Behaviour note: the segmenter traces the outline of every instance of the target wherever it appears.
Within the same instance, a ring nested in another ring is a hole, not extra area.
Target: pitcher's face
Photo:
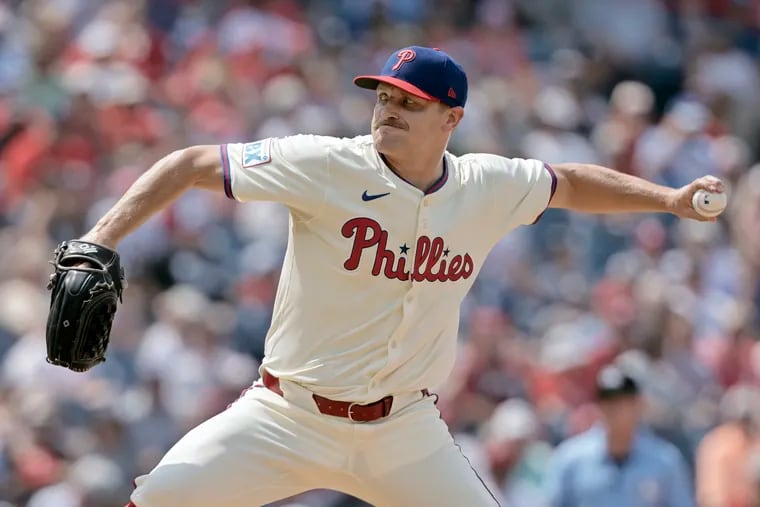
[[[452,121],[453,109],[434,101],[425,100],[405,92],[399,88],[381,82],[376,89],[377,98],[374,109],[371,130],[374,142],[378,152],[387,155],[408,155],[430,143],[445,144],[458,119]]]

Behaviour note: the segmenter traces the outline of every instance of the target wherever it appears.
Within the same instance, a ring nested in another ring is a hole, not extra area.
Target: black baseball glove
[[[104,361],[117,304],[121,299],[123,289],[126,285],[123,269],[117,252],[103,246],[83,241],[68,241],[60,244],[54,252],[53,264],[55,269],[47,288],[52,291],[50,311],[47,322],[46,338],[47,342],[47,361],[52,364],[62,366],[78,372],[83,372]]]

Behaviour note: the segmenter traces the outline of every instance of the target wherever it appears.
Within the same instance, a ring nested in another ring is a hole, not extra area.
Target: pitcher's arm
[[[704,189],[710,192],[724,192],[724,186],[720,180],[711,176],[704,176],[681,188],[672,188],[656,184],[638,177],[618,172],[602,166],[587,164],[565,163],[552,166],[557,178],[557,188],[550,204],[552,208],[563,208],[582,212],[602,214],[636,212],[667,212],[681,217],[713,222],[715,218],[706,218],[696,213],[692,205],[692,195],[699,189]]]
[[[82,239],[114,249],[121,240],[159,211],[166,207],[191,188],[202,188],[220,192],[224,192],[221,159],[218,145],[198,145],[175,151],[160,159],[136,180],[124,194]]]

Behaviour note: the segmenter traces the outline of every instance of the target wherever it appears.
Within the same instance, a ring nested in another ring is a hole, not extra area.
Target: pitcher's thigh
[[[458,447],[451,443],[422,460],[396,469],[385,475],[373,478],[372,483],[374,506],[379,507],[397,507],[402,506],[429,507],[499,507],[499,503],[470,465]]]
[[[247,507],[262,505],[297,494],[313,487],[304,480],[304,459],[296,454],[297,445],[292,428],[282,427],[289,422],[296,423],[279,413],[275,406],[266,403],[266,393],[263,399],[241,399],[228,409],[196,427],[176,443],[150,473],[135,479],[136,488],[130,498],[136,507]],[[315,470],[312,466],[308,471],[313,478]]]

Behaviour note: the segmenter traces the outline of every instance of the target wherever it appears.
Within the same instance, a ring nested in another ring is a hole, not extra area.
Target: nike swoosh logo
[[[366,202],[367,201],[371,201],[376,199],[381,198],[390,194],[390,192],[379,194],[369,195],[366,190],[365,190],[362,195],[362,200]]]

